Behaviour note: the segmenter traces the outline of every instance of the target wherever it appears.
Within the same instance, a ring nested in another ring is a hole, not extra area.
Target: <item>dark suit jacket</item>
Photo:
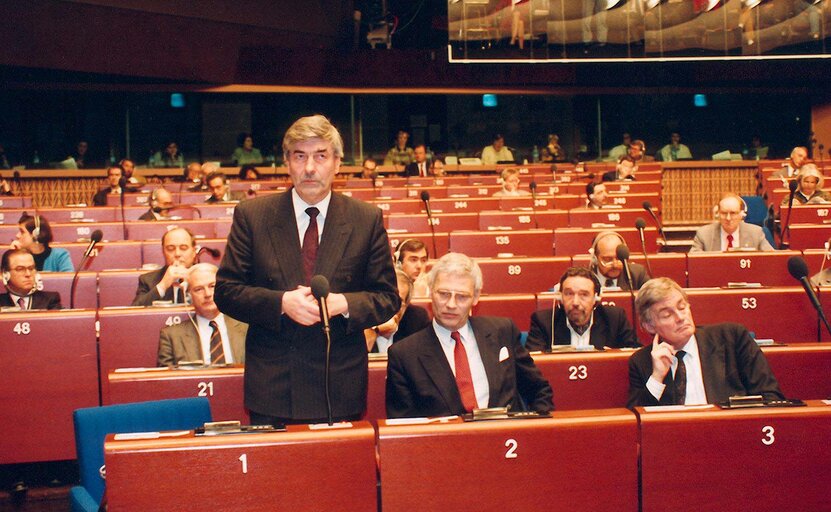
[[[137,291],[131,306],[152,306],[153,301],[158,300],[174,301],[174,292],[173,287],[168,288],[164,296],[159,295],[156,285],[161,281],[167,269],[167,265],[161,268],[144,274],[139,276]],[[185,304],[185,294],[183,290],[180,290],[177,303]]]
[[[163,328],[160,333],[158,353],[158,366],[174,366],[181,361],[195,361],[204,359],[201,346],[201,341],[196,328],[192,322],[188,321],[180,324],[176,324]],[[229,337],[229,342],[235,364],[245,364],[244,344],[248,325],[225,315],[225,322]]]
[[[697,327],[695,332],[702,369],[703,382],[708,403],[716,403],[728,400],[730,396],[762,394],[766,399],[779,399],[783,398],[777,382],[762,352],[751,338],[746,328],[741,325],[733,323],[723,323],[709,326]],[[637,351],[629,358],[629,395],[627,407],[662,405],[671,405],[676,403],[672,383],[672,371],[668,372],[664,382],[667,386],[660,400],[656,400],[646,387],[646,383],[652,373],[651,344]]]
[[[58,310],[63,308],[60,302],[60,296],[58,292],[44,291],[36,291],[31,297],[29,309],[36,310]],[[0,294],[0,307],[9,307],[18,306],[12,300],[9,292]]]
[[[93,197],[93,206],[107,206],[107,197],[110,193],[111,188],[109,186],[99,190]]]
[[[606,172],[602,176],[602,182],[626,181],[634,181],[635,177],[632,175],[622,179],[618,177],[618,174],[616,170]]]
[[[465,413],[453,372],[442,349],[432,325],[390,347],[388,354],[386,393],[386,410],[388,418],[405,417],[441,416]],[[510,319],[495,317],[471,317],[470,321],[484,365],[488,380],[490,395],[488,407],[511,406],[511,410],[517,411],[523,409],[522,400],[534,411],[549,411],[553,409],[553,391],[520,342],[520,332]],[[499,362],[499,355],[503,348],[507,349],[508,357]]]
[[[152,210],[148,209],[148,211],[142,214],[138,219],[138,220],[145,221],[155,221],[157,220],[152,211]]]
[[[229,201],[220,201],[216,199],[213,195],[209,196],[205,201],[206,203],[210,204],[226,202],[240,202],[246,200],[247,196],[245,192],[241,191],[230,191],[230,197]]]
[[[324,379],[325,339],[320,325],[301,326],[282,313],[282,295],[304,283],[300,243],[290,191],[245,201],[236,207],[225,253],[218,273],[215,300],[224,313],[249,324],[246,346],[245,406],[259,414],[299,420],[326,418]],[[359,415],[365,410],[367,387],[367,350],[363,330],[386,321],[399,309],[400,300],[381,209],[333,192],[323,230],[314,273],[326,276],[332,293],[343,293],[347,299],[349,316],[337,315],[331,319],[331,372],[330,385],[333,416],[339,418]]]
[[[398,342],[411,335],[430,325],[431,321],[429,314],[424,308],[411,304],[406,309],[399,322],[398,329],[393,338],[393,344]],[[374,342],[370,353],[379,353],[377,342]]]
[[[629,265],[635,291],[639,290],[648,279],[646,269],[643,265],[630,261]],[[618,286],[624,291],[629,291],[631,288],[628,278],[624,269],[618,279]],[[597,268],[593,266],[590,270],[596,274],[597,274]],[[604,279],[601,278],[600,282],[601,286],[604,284]]]
[[[417,162],[413,162],[406,165],[404,171],[404,176],[420,176]],[[427,176],[430,176],[430,171],[429,162],[425,162],[427,172]]]
[[[618,348],[628,347],[637,348],[643,346],[638,342],[636,334],[624,310],[618,306],[598,305],[595,309],[593,323],[590,334],[590,343],[598,349],[605,347]],[[530,351],[540,350],[549,351],[551,346],[551,340],[552,308],[534,312],[531,317],[531,325],[525,348]],[[554,345],[570,345],[570,333],[566,321],[566,315],[562,307],[558,307],[554,320]]]

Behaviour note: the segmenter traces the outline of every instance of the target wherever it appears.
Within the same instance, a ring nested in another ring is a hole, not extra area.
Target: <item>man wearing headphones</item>
[[[74,267],[69,252],[63,248],[53,248],[49,245],[53,239],[51,227],[47,220],[39,215],[30,216],[25,212],[18,221],[18,231],[14,240],[10,245],[10,249],[25,249],[32,254],[38,271],[51,272],[74,272]]]
[[[220,171],[216,171],[207,175],[206,182],[211,195],[204,201],[208,204],[215,203],[240,202],[246,199],[245,193],[241,191],[231,191],[230,186],[226,175]]]
[[[185,303],[184,291],[179,289],[187,276],[187,270],[196,262],[196,242],[191,232],[184,228],[176,228],[166,232],[161,241],[166,264],[162,268],[140,275],[135,297],[131,306],[152,306],[154,301],[161,300],[170,301],[174,303]]]
[[[626,244],[622,236],[614,231],[602,231],[597,234],[589,251],[592,257],[590,268],[600,284],[602,289],[617,288],[626,291],[631,289],[638,290],[648,279],[645,267],[637,263],[629,261],[629,265],[633,286],[630,283],[628,277],[624,271],[624,265],[617,257],[616,251],[618,246]]]
[[[9,249],[3,253],[0,267],[2,271],[2,279],[7,292],[0,294],[0,307],[18,307],[22,310],[47,310],[61,309],[59,292],[50,292],[38,290],[38,276],[33,255],[27,249]]]
[[[697,231],[690,252],[716,252],[732,250],[769,251],[774,250],[768,241],[761,227],[744,222],[747,212],[747,205],[741,197],[733,193],[726,193],[719,202],[717,209],[718,221],[704,226]]]
[[[389,348],[393,344],[426,327],[430,324],[430,317],[427,311],[422,307],[410,304],[413,292],[413,283],[406,273],[397,267],[396,274],[398,292],[401,299],[401,306],[398,312],[386,322],[365,331],[365,335],[368,349],[371,353],[379,353],[386,354]]]
[[[570,267],[560,278],[560,292],[562,299],[557,301],[554,308],[535,311],[531,317],[531,325],[525,348],[530,351],[540,350],[549,351],[556,345],[570,345],[574,348],[581,349],[593,346],[600,351],[604,348],[640,347],[634,330],[624,310],[620,307],[600,304],[600,283],[591,271],[583,267]]]
[[[406,239],[400,243],[395,254],[395,264],[396,268],[402,270],[411,280],[414,286],[413,297],[420,298],[429,296],[429,288],[426,282],[426,269],[428,258],[428,253],[426,245],[421,241],[417,239]]]
[[[149,195],[148,200],[149,210],[140,216],[139,220],[147,221],[168,220],[170,216],[170,211],[174,205],[172,193],[164,188],[160,187],[153,190]]]
[[[195,313],[190,322],[185,322],[166,327],[161,330],[158,351],[158,366],[173,366],[185,361],[189,362],[202,361],[205,366],[228,364],[244,364],[244,349],[248,325],[222,314],[214,301],[217,267],[208,263],[197,263],[187,270],[187,288]]]

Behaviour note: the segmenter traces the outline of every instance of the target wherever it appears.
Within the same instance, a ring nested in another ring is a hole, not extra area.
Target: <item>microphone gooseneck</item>
[[[428,223],[431,231],[431,235],[433,248],[433,253],[434,257],[438,258],[438,255],[436,238],[434,221],[432,215],[432,211],[430,205],[430,193],[424,189],[419,196],[423,202],[425,206],[425,210],[428,218]]]
[[[790,235],[789,228],[791,215],[795,194],[798,188],[798,183],[796,179],[789,181],[789,188],[788,211],[786,217],[785,223],[781,231],[780,238],[780,249],[787,249],[790,245]]]
[[[667,241],[666,235],[664,231],[662,223],[653,210],[650,201],[643,201],[642,206],[649,214],[655,224],[662,239],[664,243],[664,247],[666,247]]]
[[[101,241],[103,237],[103,233],[99,228],[91,234],[91,239],[89,244],[83,255],[82,259],[76,270],[75,270],[71,284],[70,295],[70,309],[74,309],[74,303],[75,295],[79,273],[83,268],[86,262],[90,256],[95,245]]]
[[[333,418],[330,391],[330,370],[331,338],[329,320],[328,307],[326,301],[330,291],[329,283],[326,277],[318,274],[311,278],[310,283],[312,294],[318,302],[320,316],[326,343],[325,348],[324,390],[327,410],[327,417],[329,425],[333,425]]]
[[[534,181],[530,181],[529,187],[532,197],[532,211],[535,229],[539,229],[539,226],[536,209],[536,197],[537,183]]]
[[[629,265],[630,252],[627,246],[623,244],[617,246],[616,251],[616,257],[623,263],[624,269],[629,285],[629,289],[631,304],[631,319],[633,328],[637,328],[635,302],[634,284],[632,278]]]
[[[801,283],[812,305],[817,312],[819,321],[823,323],[830,335],[831,333],[831,328],[825,315],[818,297],[808,278],[809,273],[807,264],[802,256],[791,256],[788,260],[787,264],[790,275]],[[821,343],[821,329],[818,324],[817,341]]]
[[[635,226],[639,234],[639,238],[646,265],[647,274],[650,279],[653,277],[653,274],[650,263],[646,248],[645,239],[645,235],[644,231],[646,227],[646,223],[644,219],[640,217],[638,217],[635,222]]]

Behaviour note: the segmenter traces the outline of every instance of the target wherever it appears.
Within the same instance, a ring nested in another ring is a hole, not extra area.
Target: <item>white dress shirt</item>
[[[211,349],[210,344],[211,336],[213,331],[210,325],[210,321],[216,321],[222,340],[223,349],[226,363],[230,364],[234,363],[233,354],[230,344],[230,340],[223,314],[220,314],[212,320],[196,315],[196,317],[204,364],[210,364],[211,360]]]
[[[575,330],[567,316],[566,318],[566,322],[570,335],[570,345],[575,348],[586,348],[591,346],[590,339],[591,330],[593,325],[593,312],[592,314],[588,326],[584,332],[580,334]]]
[[[708,404],[707,400],[703,380],[701,361],[696,338],[694,334],[687,343],[683,346],[681,350],[685,351],[684,360],[687,375],[686,388],[685,405],[693,405]],[[646,384],[647,388],[654,397],[659,400],[663,394],[666,386],[661,382],[659,382],[650,376]],[[678,364],[677,356],[673,361],[671,367],[671,372],[674,377]]]
[[[487,408],[489,403],[489,385],[484,366],[474,334],[469,322],[458,330],[466,352],[478,408]],[[449,365],[455,376],[455,360],[454,351],[456,342],[451,337],[451,332],[437,323],[434,318],[433,327]]]

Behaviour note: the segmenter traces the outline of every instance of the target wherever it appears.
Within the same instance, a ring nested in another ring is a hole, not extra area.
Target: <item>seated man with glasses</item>
[[[626,291],[631,289],[638,290],[648,279],[645,267],[637,263],[630,261],[629,266],[633,285],[629,283],[629,279],[624,270],[624,265],[616,256],[617,246],[626,245],[622,236],[617,231],[600,231],[596,236],[589,252],[592,257],[590,268],[597,278],[602,289],[616,288]]]
[[[747,212],[746,204],[741,197],[733,193],[727,193],[720,200],[717,207],[718,221],[704,226],[697,231],[690,252],[716,252],[732,250],[769,251],[775,250],[766,239],[763,229],[759,226],[744,222]]]
[[[7,291],[0,295],[0,307],[17,307],[22,310],[46,310],[61,309],[60,297],[58,292],[51,292],[39,290],[42,286],[40,282],[32,253],[26,249],[11,249],[4,252],[1,263],[3,283]]]
[[[370,158],[366,158],[362,164],[361,172],[359,177],[365,179],[372,179],[378,177],[376,170],[377,168],[377,164],[374,160]]]
[[[473,307],[477,304],[482,287],[482,273],[475,261],[461,253],[449,253],[437,261],[430,273],[430,284],[433,318],[431,325],[393,345],[389,350],[386,389],[386,409],[388,418],[458,415],[480,408],[508,406],[513,412],[524,409],[523,401],[532,411],[547,412],[554,408],[552,390],[521,343],[519,330],[510,318],[470,316]]]

